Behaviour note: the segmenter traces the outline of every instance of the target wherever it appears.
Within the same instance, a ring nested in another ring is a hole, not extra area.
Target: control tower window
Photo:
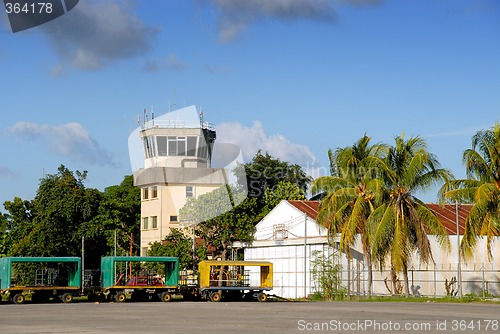
[[[177,146],[176,139],[178,139],[174,136],[169,136],[168,139],[168,156],[176,156],[177,154]]]
[[[206,144],[203,140],[198,150],[198,157],[206,159],[208,155],[208,152]]]
[[[156,144],[158,151],[158,156],[189,156],[193,157],[196,156],[197,148],[197,144],[198,138],[195,136],[156,136]],[[145,148],[147,150],[146,145]]]
[[[143,140],[144,145],[144,149],[146,157],[149,158],[153,157],[154,155],[155,150],[154,145],[154,141],[153,137],[145,137]]]
[[[159,157],[160,156],[167,156],[167,137],[165,136],[156,136],[158,152]]]
[[[196,156],[197,137],[193,136],[188,136],[187,139],[187,156],[192,156],[192,157]]]
[[[185,156],[186,154],[186,137],[177,137],[177,156]]]

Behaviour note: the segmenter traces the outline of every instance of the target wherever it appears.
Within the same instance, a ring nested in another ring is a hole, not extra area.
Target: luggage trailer
[[[218,302],[223,298],[230,300],[257,300],[264,303],[267,299],[265,291],[269,291],[273,289],[273,263],[265,261],[201,261],[198,266],[199,276],[199,289],[201,297],[212,302]]]
[[[109,256],[101,258],[101,290],[106,300],[121,303],[129,299],[136,301],[147,301],[147,300],[167,302],[171,300],[172,294],[178,293],[178,258],[174,257],[157,257]],[[164,281],[160,281],[158,273],[154,273],[146,268],[148,264],[152,264],[164,274]]]
[[[59,298],[65,303],[71,303],[74,297],[82,294],[82,278],[81,259],[78,257],[4,257],[0,259],[0,294],[16,304],[24,304],[28,295],[34,301],[46,302],[53,298]]]

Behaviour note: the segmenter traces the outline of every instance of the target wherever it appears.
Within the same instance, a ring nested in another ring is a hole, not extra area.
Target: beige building
[[[199,118],[195,107],[191,106],[159,117],[143,123],[138,132],[142,145],[144,160],[144,166],[134,171],[134,184],[141,188],[141,255],[146,255],[150,243],[163,240],[169,233],[171,228],[180,227],[179,220],[179,211],[190,197],[196,197],[209,192],[225,184],[227,179],[224,169],[218,168],[211,168],[211,162],[213,147],[216,137],[216,132],[213,126]]]

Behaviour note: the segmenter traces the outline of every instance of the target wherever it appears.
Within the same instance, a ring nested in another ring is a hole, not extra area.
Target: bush
[[[316,291],[311,297],[315,300],[325,300],[329,301],[338,300],[344,300],[347,292],[346,288],[341,285],[341,274],[342,266],[340,265],[338,260],[339,256],[337,252],[335,252],[328,256],[326,256],[320,251],[313,251],[312,256],[313,259],[311,263],[312,268],[311,270],[311,274]]]

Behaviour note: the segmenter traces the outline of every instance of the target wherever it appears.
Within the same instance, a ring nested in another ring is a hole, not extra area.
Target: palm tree
[[[428,233],[436,235],[441,246],[449,250],[449,241],[444,227],[439,220],[427,206],[415,196],[415,192],[429,190],[437,183],[451,178],[451,174],[448,170],[440,168],[439,163],[434,155],[428,152],[425,141],[419,137],[412,137],[405,141],[404,136],[395,138],[395,146],[389,148],[385,162],[384,179],[384,184],[390,194],[388,200],[373,212],[369,222],[373,235],[373,258],[378,260],[381,265],[385,264],[385,260],[390,254],[391,268],[394,279],[396,272],[403,272],[405,287],[405,295],[409,297],[408,267],[411,254],[416,250],[422,262],[428,263],[432,256]]]
[[[451,200],[474,204],[470,211],[465,223],[465,231],[460,247],[462,257],[471,257],[480,236],[486,236],[487,249],[490,259],[492,258],[491,245],[494,236],[500,235],[500,124],[496,123],[492,129],[478,131],[472,138],[472,148],[464,151],[463,156],[463,161],[466,165],[466,171],[467,179],[449,181],[440,189],[439,194],[442,200]]]
[[[340,249],[348,255],[355,242],[356,235],[360,232],[364,255],[368,270],[368,295],[371,296],[372,280],[371,245],[370,236],[366,228],[366,222],[370,214],[378,205],[379,194],[382,185],[381,180],[377,178],[376,167],[377,162],[381,162],[384,149],[384,145],[376,145],[370,146],[370,139],[366,134],[352,146],[344,148],[338,148],[334,151],[329,150],[331,176],[320,177],[313,182],[312,191],[326,193],[319,206],[318,211],[317,221],[328,229],[330,237],[340,233]]]

